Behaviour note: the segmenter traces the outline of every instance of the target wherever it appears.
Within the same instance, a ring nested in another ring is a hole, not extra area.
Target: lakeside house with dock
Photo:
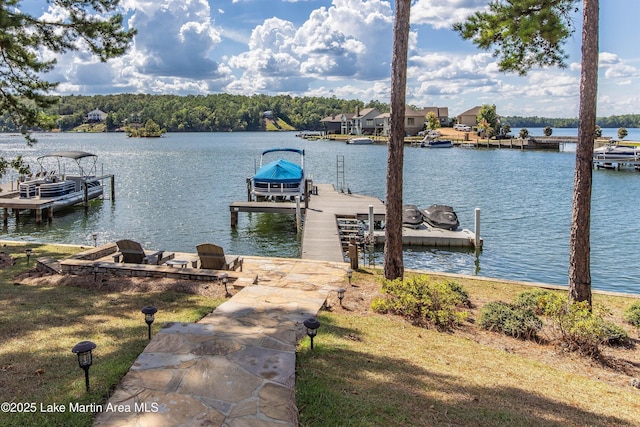
[[[366,108],[361,110],[358,107],[354,113],[342,113],[326,117],[320,120],[323,130],[326,135],[336,134],[345,135],[362,135],[385,136],[389,136],[389,113],[383,113],[375,108]],[[425,128],[426,116],[432,111],[439,120],[440,126],[447,126],[449,122],[449,112],[447,107],[428,107],[418,110],[407,107],[405,111],[405,130],[407,135],[416,135]]]

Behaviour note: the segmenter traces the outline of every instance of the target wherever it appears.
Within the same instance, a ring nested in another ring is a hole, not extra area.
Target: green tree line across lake
[[[547,126],[554,128],[578,128],[578,118],[556,118],[530,117],[510,116],[501,118],[501,123],[508,123],[512,129],[521,128],[543,128]],[[596,121],[598,126],[602,128],[640,128],[640,114],[627,114],[625,115],[617,115],[606,117],[599,117]]]
[[[71,131],[86,122],[87,114],[91,111],[97,109],[107,113],[106,130],[113,131],[130,125],[139,124],[143,126],[150,119],[169,132],[200,132],[255,131],[265,130],[264,112],[271,111],[274,117],[282,120],[298,130],[323,130],[321,118],[342,113],[354,113],[357,108],[376,108],[382,112],[389,112],[389,105],[375,100],[365,103],[359,100],[345,100],[332,97],[304,97],[256,95],[249,96],[228,94],[186,95],[115,94],[87,96],[79,95],[61,96],[57,104],[45,112],[54,117],[57,128],[63,131]],[[509,124],[513,128],[541,127],[574,128],[578,126],[578,118],[558,118],[503,116],[500,122]],[[604,128],[640,128],[640,113],[598,118],[598,125]],[[0,119],[0,131],[5,132],[19,131],[4,114]],[[451,118],[452,125],[456,119]]]
[[[56,116],[56,127],[63,131],[70,131],[86,122],[88,112],[97,109],[108,114],[105,122],[107,131],[111,131],[133,124],[144,125],[148,120],[152,120],[162,128],[171,132],[265,131],[264,112],[271,111],[273,116],[283,120],[297,129],[322,130],[320,119],[341,112],[354,112],[357,108],[365,108],[364,102],[357,100],[343,100],[332,97],[293,97],[286,95],[273,96],[261,95],[246,96],[226,94],[192,95],[184,96],[172,95],[118,94],[120,95],[70,96],[59,97],[59,103],[45,113]],[[0,120],[0,130],[5,132],[17,130],[4,115]],[[376,101],[366,104],[378,106],[383,104]]]

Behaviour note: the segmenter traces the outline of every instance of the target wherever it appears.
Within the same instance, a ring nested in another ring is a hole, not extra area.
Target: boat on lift
[[[37,161],[40,166],[40,171],[28,177],[19,184],[19,199],[29,199],[52,200],[53,211],[103,196],[103,187],[100,178],[96,176],[97,162],[97,155],[82,151],[57,151],[38,157]],[[66,167],[69,160],[75,162],[77,170],[77,174],[66,174]]]
[[[304,183],[305,179],[304,166],[304,150],[291,148],[272,148],[262,152],[260,162],[260,166],[258,170],[250,180],[251,188],[251,197],[256,201],[263,201],[267,200],[276,201],[291,201],[298,195],[302,199],[304,195]],[[299,155],[299,164],[282,157],[265,164],[265,160],[271,153],[295,153]]]

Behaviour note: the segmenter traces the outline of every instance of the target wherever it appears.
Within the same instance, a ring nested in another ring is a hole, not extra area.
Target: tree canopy
[[[499,130],[498,121],[498,117],[495,105],[484,104],[481,107],[477,115],[476,119],[480,127],[487,137],[495,135]]]
[[[122,24],[123,18],[118,12],[120,0],[51,0],[47,2],[59,12],[55,14],[48,14],[42,17],[35,17],[21,11],[21,0],[0,0],[0,96],[0,111],[26,135],[27,129],[35,126],[52,127],[55,123],[42,111],[55,104],[56,99],[48,95],[58,84],[45,79],[46,73],[52,70],[56,64],[56,58],[49,59],[45,52],[57,54],[83,49],[95,55],[102,61],[121,55],[126,51],[135,33],[133,29],[124,29]]]
[[[454,24],[453,28],[465,39],[470,40],[481,49],[488,50],[498,45],[501,47],[493,50],[493,55],[498,58],[498,64],[501,71],[514,72],[524,76],[532,67],[545,66],[553,66],[566,67],[565,61],[567,56],[561,46],[574,31],[570,16],[577,11],[574,0],[526,0],[508,1],[494,0],[489,3],[489,10],[485,12],[477,12],[469,17],[466,22]]]

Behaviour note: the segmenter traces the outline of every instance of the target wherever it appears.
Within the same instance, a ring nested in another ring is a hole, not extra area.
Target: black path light
[[[313,342],[314,338],[317,334],[317,330],[320,326],[320,322],[315,318],[309,318],[303,322],[304,325],[307,329],[307,334],[310,338],[310,347],[313,351],[314,346]]]
[[[225,297],[229,297],[230,295],[230,293],[228,291],[228,279],[229,275],[226,273],[222,273],[219,277],[224,286],[225,290]]]
[[[86,391],[90,392],[89,377],[88,371],[92,363],[92,350],[96,348],[96,344],[90,341],[83,341],[78,343],[73,347],[71,351],[77,354],[79,366],[83,369],[85,373],[85,377]]]
[[[97,237],[98,237],[97,233],[92,233],[92,237],[94,241],[94,247],[97,247]]]
[[[337,295],[340,302],[340,306],[342,307],[342,302],[345,295],[346,290],[343,288],[338,288],[337,291]]]
[[[99,271],[100,263],[97,262],[93,264],[94,282],[94,283],[97,282],[97,278]]]
[[[27,260],[27,266],[29,265],[30,259],[32,253],[32,249],[30,248],[26,248],[25,251],[26,256]]]
[[[351,268],[347,268],[346,270],[350,286],[353,286],[351,282],[353,274],[353,270]]]
[[[144,315],[145,313],[145,322],[147,323],[148,327],[148,338],[150,341],[151,337],[151,326],[154,321],[154,316],[158,309],[151,305],[147,305],[149,306],[146,306],[141,310]]]

